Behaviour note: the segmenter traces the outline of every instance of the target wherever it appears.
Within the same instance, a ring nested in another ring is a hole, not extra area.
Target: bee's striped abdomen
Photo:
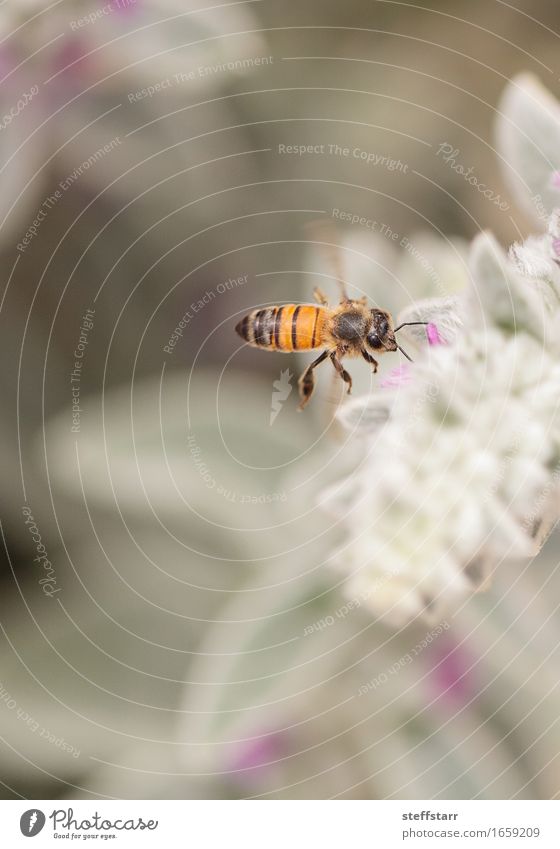
[[[322,306],[306,304],[299,305],[289,304],[290,305],[268,307],[254,311],[246,316],[237,324],[236,329],[240,336],[251,345],[267,349],[288,352],[296,350],[307,350],[321,346],[322,330],[326,317],[326,311]]]

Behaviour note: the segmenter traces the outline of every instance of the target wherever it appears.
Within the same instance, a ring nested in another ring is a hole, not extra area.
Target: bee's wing
[[[331,219],[316,219],[306,224],[306,228],[322,250],[327,262],[330,266],[340,289],[341,299],[346,299],[348,296],[346,290],[342,252],[339,241],[339,237]]]
[[[463,322],[462,318],[465,312],[465,300],[460,296],[445,296],[447,297],[425,299],[415,302],[400,312],[396,321],[396,326],[409,322],[428,322],[434,324],[437,328],[440,339],[446,343],[452,342],[462,326]],[[400,333],[406,333],[410,338],[419,343],[427,342],[426,328],[422,326],[405,327]]]

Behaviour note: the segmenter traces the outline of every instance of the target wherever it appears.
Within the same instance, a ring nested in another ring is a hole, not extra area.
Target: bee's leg
[[[301,411],[307,404],[314,390],[314,378],[313,369],[326,359],[329,355],[329,351],[324,351],[321,355],[308,366],[299,378],[298,384],[300,399],[300,403],[298,409]]]
[[[318,287],[313,288],[313,294],[316,301],[323,306],[328,306],[328,300],[326,296],[323,291]]]
[[[350,375],[344,368],[337,356],[337,351],[333,351],[330,355],[331,360],[337,372],[347,385],[348,385],[347,394],[351,394],[352,384],[352,379]]]
[[[365,360],[373,366],[373,372],[377,374],[378,367],[378,363],[366,350],[362,350],[362,355]]]

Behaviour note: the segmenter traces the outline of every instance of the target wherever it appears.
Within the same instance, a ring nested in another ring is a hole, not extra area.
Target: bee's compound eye
[[[371,313],[372,315],[372,322],[368,339],[368,343],[375,347],[381,347],[381,342],[389,332],[389,323],[387,315],[384,311],[374,309]]]
[[[367,344],[374,349],[378,349],[382,347],[382,343],[379,337],[376,332],[372,332],[367,335]]]

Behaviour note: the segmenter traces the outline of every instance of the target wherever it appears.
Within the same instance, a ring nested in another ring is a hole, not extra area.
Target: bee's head
[[[378,352],[381,350],[395,351],[397,348],[393,327],[393,323],[390,314],[382,310],[376,309],[371,309],[371,325],[366,337],[367,345],[372,349]]]

